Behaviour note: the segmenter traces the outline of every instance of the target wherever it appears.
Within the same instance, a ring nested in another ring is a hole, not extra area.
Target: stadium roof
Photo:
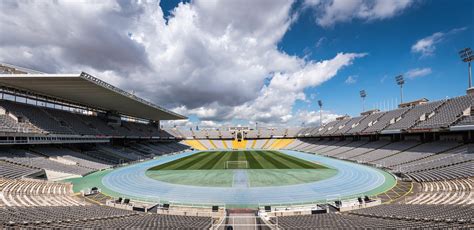
[[[161,120],[185,119],[186,117],[160,107],[111,85],[84,72],[80,74],[0,74],[0,85],[38,95],[56,99],[70,103],[107,111],[115,111],[121,114],[134,117],[156,121]]]

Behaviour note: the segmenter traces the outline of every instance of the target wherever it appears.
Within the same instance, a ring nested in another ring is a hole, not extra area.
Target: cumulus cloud
[[[421,55],[421,57],[425,57],[434,55],[436,49],[436,45],[441,42],[448,36],[452,35],[465,30],[468,28],[464,27],[461,27],[463,28],[456,28],[449,31],[445,33],[446,32],[436,32],[431,35],[418,40],[415,44],[413,44],[411,48],[411,52],[416,53]]]
[[[210,126],[233,119],[273,123],[288,122],[296,117],[292,111],[295,101],[307,99],[303,89],[319,85],[335,76],[341,68],[351,65],[354,60],[365,55],[353,53],[339,53],[331,59],[317,62],[286,54],[278,49],[278,43],[297,18],[292,12],[293,0],[270,0],[246,2],[201,0],[178,4],[166,19],[158,1],[12,1],[4,0],[0,12],[0,26],[5,36],[0,36],[0,61],[24,66],[46,72],[74,72],[85,71],[126,90],[136,92],[136,95],[186,115],[196,115],[206,125]],[[178,123],[185,124],[190,121]]]
[[[416,69],[411,69],[405,73],[405,76],[410,79],[412,79],[425,76],[431,74],[432,72],[431,68],[414,68]]]
[[[350,77],[349,75],[345,81],[346,85],[347,83],[348,85],[357,83],[357,80],[358,76],[352,75],[350,75]]]
[[[307,7],[315,10],[317,15],[316,17],[316,21],[320,26],[329,27],[341,22],[347,22],[356,19],[367,21],[380,20],[393,17],[401,12],[413,4],[413,0],[336,0],[307,0],[303,3]]]
[[[322,118],[322,123],[325,124],[335,120],[336,118],[341,116],[341,115],[333,113],[333,112],[325,110],[319,111],[311,111],[303,110],[305,111],[300,111],[297,113],[298,119],[295,119],[299,121],[304,121],[304,126],[316,126],[320,124],[321,116]]]

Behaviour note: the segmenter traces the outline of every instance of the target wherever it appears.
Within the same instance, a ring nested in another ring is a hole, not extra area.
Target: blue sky
[[[357,61],[354,65],[339,72],[337,76],[329,81],[319,86],[307,89],[305,94],[316,94],[318,99],[323,100],[327,108],[340,114],[357,115],[361,109],[361,101],[359,97],[359,90],[363,89],[367,90],[366,107],[371,108],[375,104],[380,104],[385,100],[388,108],[389,101],[399,100],[399,88],[395,83],[394,76],[405,73],[411,69],[422,68],[429,68],[433,71],[427,75],[412,79],[407,79],[404,91],[406,101],[425,97],[431,100],[436,100],[465,94],[467,86],[467,65],[461,62],[457,52],[464,47],[473,45],[473,1],[446,1],[423,1],[413,8],[408,9],[398,16],[387,20],[370,22],[358,21],[338,24],[331,28],[315,27],[312,12],[306,10],[279,44],[279,48],[290,54],[301,56],[307,54],[309,59],[315,60],[328,58],[338,52],[365,52],[369,55]],[[418,40],[429,36],[437,32],[447,33],[455,28],[465,28],[465,30],[446,36],[439,43],[435,45],[436,49],[431,56],[423,56],[418,53],[411,52],[411,48]],[[316,107],[316,102],[307,103],[298,101],[294,109],[307,106]],[[349,76],[355,76],[356,82],[351,84],[344,83]],[[322,42],[317,46],[320,38]]]
[[[310,9],[303,9],[302,2],[295,3],[294,8],[299,14],[298,19],[278,44],[279,49],[289,54],[316,61],[333,57],[338,52],[355,52],[368,53],[366,57],[357,60],[353,66],[343,69],[332,79],[318,86],[307,88],[304,93],[312,100],[308,101],[298,100],[293,108],[294,112],[304,109],[318,110],[317,100],[322,100],[326,109],[339,114],[347,114],[355,116],[361,112],[362,108],[359,91],[365,89],[368,94],[366,101],[366,109],[374,108],[388,109],[400,102],[400,94],[399,87],[395,83],[394,77],[400,74],[405,74],[411,70],[421,69],[430,70],[426,75],[411,78],[405,76],[404,101],[426,98],[430,100],[436,100],[463,95],[467,87],[467,65],[461,62],[458,55],[460,49],[473,45],[473,1],[465,0],[452,1],[446,0],[427,0],[417,2],[412,6],[393,18],[373,21],[357,20],[337,24],[327,28],[316,25],[314,12]],[[436,49],[429,55],[412,52],[411,47],[419,40],[439,32],[445,34],[441,40],[433,45]],[[163,10],[171,11],[179,1],[167,1],[162,3]],[[354,81],[347,81],[348,77]]]
[[[319,125],[318,99],[324,102],[323,117],[325,122],[345,114],[357,116],[362,109],[359,91],[365,89],[367,93],[366,108],[390,108],[399,100],[399,89],[393,77],[400,74],[405,74],[404,99],[408,101],[425,97],[434,100],[463,95],[467,87],[467,65],[459,60],[458,50],[473,46],[473,0],[423,0],[251,0],[229,1],[207,0],[179,1],[151,0],[147,1],[119,0],[82,2],[68,1],[23,1],[5,0],[0,3],[0,27],[7,36],[0,36],[0,61],[52,73],[72,73],[84,71],[164,107],[188,116],[190,120],[162,123],[166,125],[213,127],[233,125],[252,125],[256,122],[269,126],[293,126],[302,124]]]

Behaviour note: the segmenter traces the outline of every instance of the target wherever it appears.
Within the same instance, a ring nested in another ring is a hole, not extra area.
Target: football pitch
[[[160,165],[150,168],[151,171],[156,170],[212,170],[235,169],[328,169],[324,166],[315,162],[310,162],[275,151],[268,150],[249,150],[247,151],[205,151],[186,157]]]

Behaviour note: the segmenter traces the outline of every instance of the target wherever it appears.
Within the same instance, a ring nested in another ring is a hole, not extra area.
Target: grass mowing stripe
[[[249,168],[256,169],[262,169],[262,166],[260,164],[255,158],[251,152],[247,151],[244,152],[244,153],[249,163]]]
[[[209,152],[209,153],[208,157],[201,159],[202,160],[198,162],[190,167],[189,170],[195,170],[199,169],[203,166],[207,165],[208,162],[213,160],[213,159],[217,157],[217,152]]]
[[[229,152],[226,151],[222,153],[223,157],[211,168],[213,169],[225,169],[225,162],[228,161],[231,155]]]
[[[283,161],[291,164],[294,165],[299,168],[308,169],[314,169],[321,168],[317,166],[317,165],[310,162],[306,162],[302,160],[294,158],[290,156],[285,155],[277,151],[273,151],[274,157]]]
[[[239,151],[238,154],[238,161],[247,161],[245,154],[245,152],[243,151]]]
[[[252,156],[257,160],[262,167],[262,169],[273,169],[277,168],[276,166],[266,160],[263,156],[264,155],[262,151],[251,151]]]
[[[155,170],[168,169],[172,170],[174,168],[184,164],[189,161],[192,161],[194,158],[199,157],[206,154],[208,152],[202,152],[187,156],[178,160],[171,161],[157,166],[151,168],[151,170]]]
[[[269,151],[272,153],[270,153],[273,159],[286,165],[290,168],[293,169],[303,169],[306,168],[302,166],[293,162],[287,160],[287,159],[280,156],[276,155],[274,151]]]
[[[199,157],[198,157],[192,161],[191,161],[184,165],[182,165],[176,168],[176,170],[185,170],[189,169],[195,164],[198,162],[199,162],[204,159],[211,157],[213,157],[212,153],[210,152],[206,152],[207,154],[203,156]]]
[[[304,168],[309,169],[318,169],[327,168],[327,167],[317,164],[301,159],[291,156],[287,155],[277,151],[275,151],[275,155],[286,159],[286,160],[298,165],[299,165]]]
[[[275,166],[275,168],[285,169],[289,169],[290,167],[283,163],[274,159],[272,156],[270,156],[272,153],[268,151],[263,151],[263,153],[262,155],[264,159],[271,163]]]
[[[231,156],[230,157],[230,161],[238,161],[238,152],[230,152]]]
[[[225,153],[220,152],[216,152],[216,156],[209,161],[205,163],[207,164],[202,165],[199,169],[212,169],[216,164],[219,160],[225,156]]]

